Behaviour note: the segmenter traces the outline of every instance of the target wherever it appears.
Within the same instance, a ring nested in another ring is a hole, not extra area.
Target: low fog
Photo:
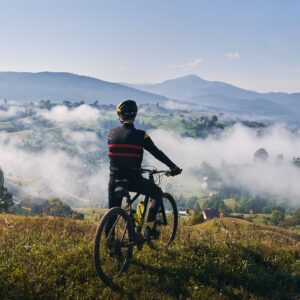
[[[100,153],[104,150],[101,141],[94,131],[81,129],[76,131],[75,125],[81,123],[88,124],[89,126],[96,127],[100,118],[100,111],[87,105],[82,105],[74,109],[69,109],[64,106],[55,106],[51,110],[41,109],[34,107],[30,109],[31,118],[27,116],[16,120],[20,125],[31,126],[35,124],[36,120],[43,120],[48,122],[47,124],[50,129],[60,128],[64,129],[59,134],[60,140],[51,141],[47,144],[47,148],[37,152],[30,151],[24,147],[23,139],[34,132],[43,137],[43,133],[47,134],[48,129],[33,128],[31,132],[8,133],[0,132],[0,165],[4,172],[6,184],[18,199],[30,196],[42,198],[60,197],[65,201],[72,205],[81,206],[95,206],[102,205],[106,196],[108,168],[107,164],[103,163],[92,169],[82,157],[86,154]],[[19,107],[13,106],[6,110],[1,110],[0,117],[4,120],[23,115],[28,114],[28,107]],[[76,150],[76,155],[71,155],[63,149],[68,146],[62,144],[64,140]]]
[[[254,130],[241,125],[237,124],[232,127],[225,130],[221,136],[217,137],[212,136],[206,139],[181,138],[175,134],[160,130],[156,130],[151,133],[151,136],[155,141],[184,171],[180,179],[176,178],[184,190],[195,189],[196,186],[200,186],[201,178],[196,178],[190,175],[190,170],[201,167],[203,163],[207,163],[218,169],[219,173],[223,178],[224,182],[237,186],[245,187],[254,194],[266,194],[284,197],[288,197],[293,204],[300,203],[300,187],[299,183],[300,173],[300,169],[293,164],[293,158],[300,155],[300,145],[299,132],[292,132],[283,124],[276,124],[264,130],[260,133]],[[254,153],[260,148],[265,148],[269,155],[268,161],[264,162],[254,161]],[[284,158],[283,161],[278,161],[277,156],[282,154]],[[152,165],[158,165],[150,156],[149,158]]]
[[[244,187],[255,193],[266,193],[271,195],[288,196],[292,203],[300,203],[300,189],[299,180],[300,170],[292,163],[293,157],[300,155],[300,145],[299,132],[292,132],[283,124],[277,124],[259,131],[237,124],[223,131],[222,135],[199,139],[181,137],[175,133],[163,130],[152,130],[148,132],[155,143],[162,150],[179,166],[184,170],[181,176],[165,179],[163,184],[172,183],[177,193],[197,194],[201,188],[202,179],[193,175],[195,169],[200,169],[203,163],[207,163],[216,168],[225,182]],[[84,104],[71,110],[64,106],[56,106],[49,110],[33,108],[35,117],[50,122],[51,127],[65,128],[61,136],[76,148],[77,154],[72,155],[65,151],[63,145],[58,149],[49,144],[46,149],[36,152],[28,151],[23,145],[23,135],[0,132],[0,164],[5,174],[6,184],[15,191],[22,190],[22,196],[29,195],[46,199],[57,196],[72,205],[79,206],[102,206],[107,204],[108,162],[106,154],[106,136],[98,136],[94,131],[82,129],[78,130],[74,129],[77,123],[88,123],[90,128],[101,129],[101,118],[106,116],[97,109]],[[6,110],[0,110],[0,120],[7,120],[13,116],[20,116],[25,114],[25,108],[13,107]],[[260,148],[265,148],[269,155],[268,162],[254,162],[254,152]],[[99,155],[100,160],[92,169],[80,154]],[[167,168],[146,153],[144,165],[155,166],[161,169]],[[285,159],[279,163],[275,158],[281,153]],[[30,118],[26,117],[26,124],[31,123]]]
[[[55,123],[62,124],[86,122],[96,122],[100,116],[99,111],[96,109],[84,104],[72,110],[69,109],[65,106],[61,106],[63,105],[53,107],[50,111],[46,110],[42,110],[38,112],[38,116],[42,117],[46,119]]]

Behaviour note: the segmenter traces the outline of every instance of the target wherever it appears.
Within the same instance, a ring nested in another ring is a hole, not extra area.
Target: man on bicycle
[[[158,238],[159,233],[155,226],[156,215],[159,208],[159,203],[162,201],[163,193],[159,186],[142,176],[140,172],[138,171],[141,167],[143,156],[143,149],[147,150],[156,158],[170,168],[170,174],[173,176],[180,174],[182,170],[178,167],[160,150],[156,147],[152,140],[146,132],[135,128],[134,123],[138,109],[135,101],[131,100],[127,100],[120,103],[117,107],[117,113],[122,125],[111,130],[108,136],[108,146],[109,150],[108,154],[110,159],[110,177],[108,190],[109,198],[109,208],[114,207],[120,207],[122,199],[115,196],[116,180],[128,179],[129,185],[129,191],[137,192],[151,197],[152,199],[146,222],[145,233],[144,231],[145,238]]]

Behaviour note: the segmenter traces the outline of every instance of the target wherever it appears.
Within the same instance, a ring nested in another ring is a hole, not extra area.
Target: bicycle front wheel
[[[102,218],[100,222],[96,233],[94,247],[94,263],[98,275],[105,284],[110,286],[116,283],[118,276],[126,270],[130,259],[132,255],[133,245],[133,236],[132,227],[128,215],[124,209],[118,207],[114,207],[109,210]]]
[[[156,218],[156,224],[157,228],[160,232],[160,236],[157,241],[151,240],[152,246],[156,247],[157,244],[161,244],[165,247],[169,246],[175,238],[177,230],[178,224],[178,212],[176,203],[173,197],[169,193],[164,193],[162,200],[162,205],[160,205]]]

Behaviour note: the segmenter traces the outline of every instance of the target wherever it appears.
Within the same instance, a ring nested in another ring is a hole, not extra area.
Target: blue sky
[[[282,91],[291,92],[300,91],[300,0],[188,0],[184,1],[174,0],[106,0],[0,0],[0,71],[64,71],[87,75],[114,82],[156,82],[193,73],[206,79],[224,81],[245,88],[261,91]]]

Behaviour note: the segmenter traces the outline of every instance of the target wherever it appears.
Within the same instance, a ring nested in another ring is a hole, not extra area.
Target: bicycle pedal
[[[136,244],[137,250],[140,251],[142,250],[144,242],[144,240],[140,240],[142,241],[138,241],[140,242]]]

